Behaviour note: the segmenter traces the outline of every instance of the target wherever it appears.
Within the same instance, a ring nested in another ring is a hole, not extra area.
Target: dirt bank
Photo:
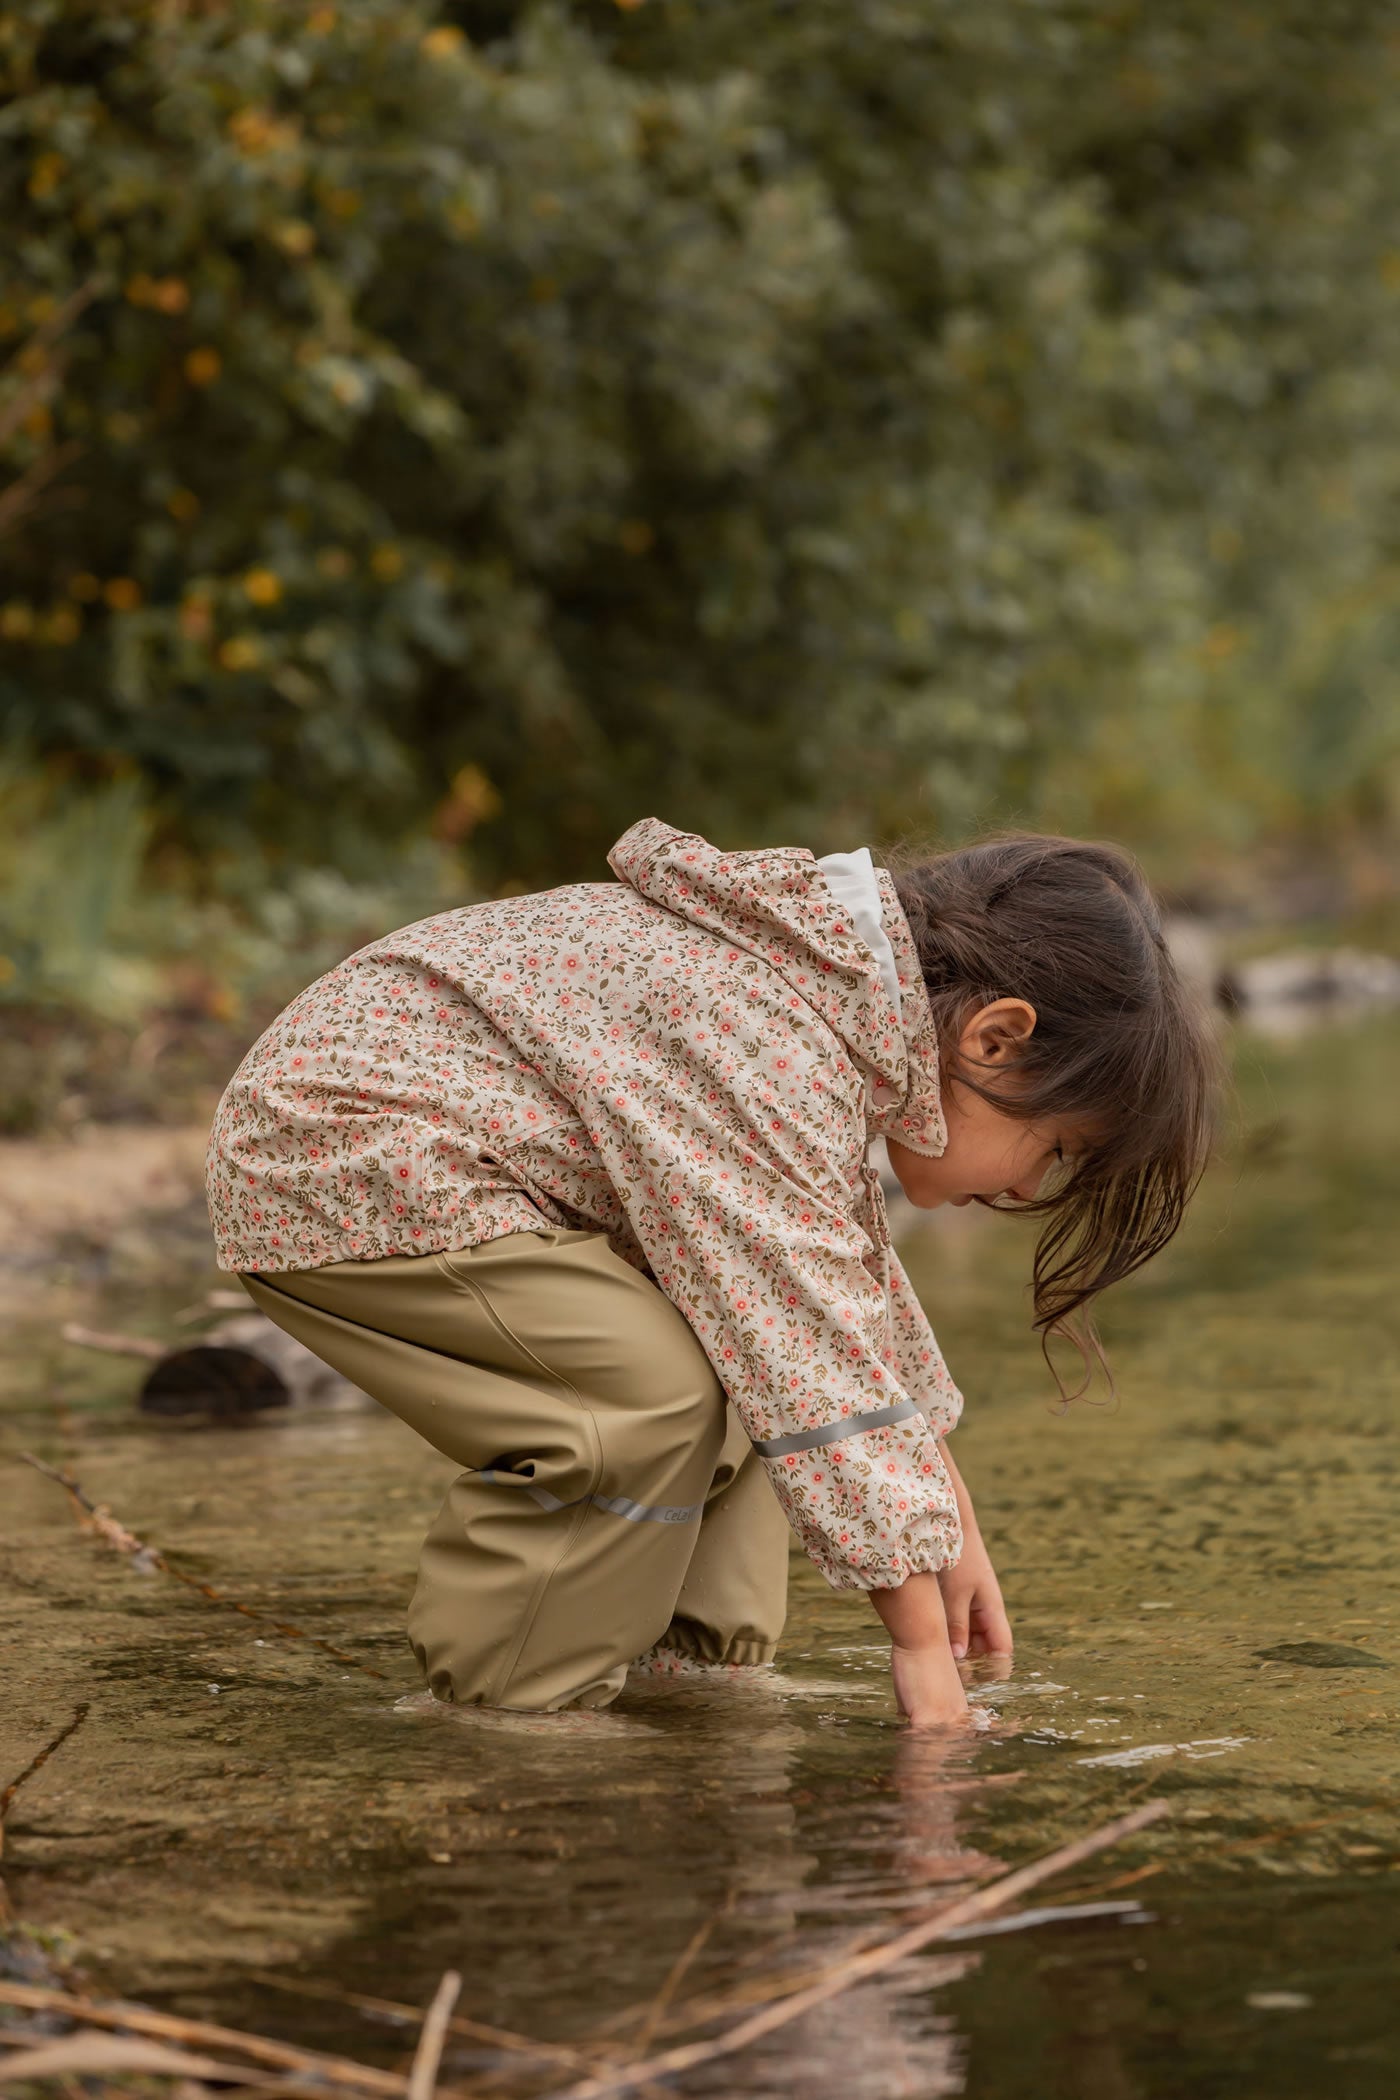
[[[203,1161],[209,1126],[204,1120],[171,1127],[124,1124],[88,1124],[70,1136],[0,1139],[0,1314],[19,1311],[56,1280],[55,1270],[92,1281],[138,1239],[155,1232],[164,1241],[173,1231],[195,1262],[203,1250],[212,1264],[213,1252],[203,1205]]]

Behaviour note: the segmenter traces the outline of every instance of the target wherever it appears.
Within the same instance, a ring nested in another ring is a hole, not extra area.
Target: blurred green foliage
[[[13,749],[47,794],[108,793],[112,899],[132,884],[137,834],[169,884],[223,896],[285,884],[296,866],[376,878],[411,838],[435,840],[434,886],[519,887],[601,872],[606,844],[647,811],[733,841],[789,837],[823,848],[912,826],[949,832],[1005,817],[1126,835],[1161,873],[1198,880],[1259,845],[1329,836],[1380,852],[1400,828],[1397,322],[1400,318],[1400,7],[1392,0],[1125,0],[603,1],[566,7],[285,0],[17,0],[0,26],[0,355],[0,712]],[[58,914],[80,944],[106,907],[76,890]]]

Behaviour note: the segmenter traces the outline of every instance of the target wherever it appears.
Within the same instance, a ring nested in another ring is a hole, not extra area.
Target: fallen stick
[[[131,1355],[155,1361],[167,1353],[166,1345],[150,1338],[91,1329],[79,1323],[69,1322],[61,1328],[62,1339],[75,1345],[103,1351]]]
[[[672,1966],[660,1989],[648,2007],[636,2037],[634,2048],[642,2054],[651,2046],[662,2018],[684,1978],[719,1921],[733,1906],[733,1891],[724,1904],[701,1923]]]
[[[115,2072],[138,2076],[178,2077],[205,2085],[213,2082],[242,2091],[296,2093],[310,2097],[327,2092],[324,2084],[301,2083],[290,2087],[282,2078],[150,2040],[88,2028],[58,2039],[47,2037],[5,2062],[0,2071],[8,2084],[59,2078],[70,2093],[75,2090],[69,2081],[74,2077],[101,2077]]]
[[[172,1324],[185,1324],[218,1311],[243,1312],[248,1309],[249,1301],[247,1293],[241,1290],[214,1289],[207,1291],[199,1303],[183,1308],[172,1315]]]
[[[141,1541],[114,1518],[106,1505],[94,1503],[74,1477],[51,1466],[28,1452],[19,1452],[18,1458],[63,1488],[79,1511],[85,1527],[95,1530],[114,1549],[128,1555],[140,1573],[162,1572],[223,1608],[232,1610],[281,1637],[305,1641],[339,1662],[383,1682],[384,1674],[323,1639],[291,1624],[272,1620],[248,1605],[222,1595],[214,1586],[184,1572],[157,1549]]]
[[[1170,1803],[1160,1799],[1148,1803],[1109,1824],[940,1908],[919,1924],[880,1944],[829,1966],[812,1985],[785,1996],[715,2038],[671,2049],[613,2073],[590,2077],[550,2096],[550,2100],[602,2100],[738,2051],[872,1975],[891,1968],[956,1927],[988,1914],[1060,1871],[1098,1853],[1168,1814]]]
[[[0,1858],[3,1858],[3,1826],[13,1801],[21,1788],[82,1724],[90,1710],[90,1702],[82,1702],[77,1706],[71,1719],[36,1754],[22,1771],[0,1791]]]
[[[0,1980],[0,2002],[32,2010],[62,2013],[81,2024],[239,2052],[255,2060],[365,2092],[392,2096],[392,2100],[408,2100],[408,2080],[401,2074],[381,2071],[373,2067],[204,2021],[187,2019],[135,2004],[94,2002],[70,1992]]]
[[[173,1573],[160,1553],[140,1540],[113,1517],[106,1505],[95,1503],[72,1476],[53,1467],[26,1452],[20,1452],[19,1459],[64,1488],[78,1512],[81,1527],[95,1532],[112,1548],[129,1556],[139,1573],[148,1574],[158,1570]]]
[[[89,1702],[81,1702],[76,1708],[72,1717],[36,1754],[29,1763],[0,1793],[0,1865],[4,1862],[5,1822],[14,1799],[26,1782],[46,1764],[49,1759],[82,1724],[90,1709]],[[0,1879],[0,1924],[7,1923],[13,1916],[8,1889]]]
[[[1002,1936],[1051,1924],[1088,1922],[1115,1919],[1122,1921],[1147,1922],[1150,1917],[1135,1900],[1052,1905],[1027,1908],[1003,1919],[978,1920],[963,1926],[950,1927],[943,1936],[952,1943],[992,1936]]]
[[[450,2017],[461,1988],[461,1975],[449,1969],[443,1976],[426,2014],[408,2080],[407,2100],[434,2100],[438,2070]]]
[[[507,2051],[556,2060],[562,2067],[587,2070],[595,2067],[598,2054],[608,2053],[531,2039],[516,2032],[478,2021],[454,2011],[448,2022],[448,2032]],[[338,1989],[268,1973],[258,1973],[257,1983],[293,1994],[353,2007],[404,2022],[416,2021],[421,2018],[420,2008],[397,2001],[359,1992]]]

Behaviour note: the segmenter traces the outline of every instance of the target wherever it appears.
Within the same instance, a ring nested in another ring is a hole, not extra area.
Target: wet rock
[[[1341,1644],[1321,1641],[1303,1641],[1279,1644],[1253,1653],[1261,1659],[1313,1668],[1332,1668],[1391,1667],[1388,1662],[1365,1651]]]
[[[1329,950],[1298,950],[1236,962],[1217,978],[1216,994],[1223,1007],[1261,1026],[1281,1029],[1300,1024],[1320,1011],[1357,1013],[1400,1006],[1400,959],[1349,948]]]
[[[143,1412],[171,1416],[204,1414],[218,1420],[288,1405],[345,1408],[373,1405],[369,1398],[260,1312],[250,1310],[222,1321],[206,1331],[200,1342],[170,1352],[155,1364],[142,1386],[139,1403]]]

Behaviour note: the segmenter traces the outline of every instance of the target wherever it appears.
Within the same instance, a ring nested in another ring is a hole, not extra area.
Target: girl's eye
[[[1056,1161],[1062,1165],[1064,1161],[1063,1145],[1057,1144],[1054,1149],[1054,1156]]]

